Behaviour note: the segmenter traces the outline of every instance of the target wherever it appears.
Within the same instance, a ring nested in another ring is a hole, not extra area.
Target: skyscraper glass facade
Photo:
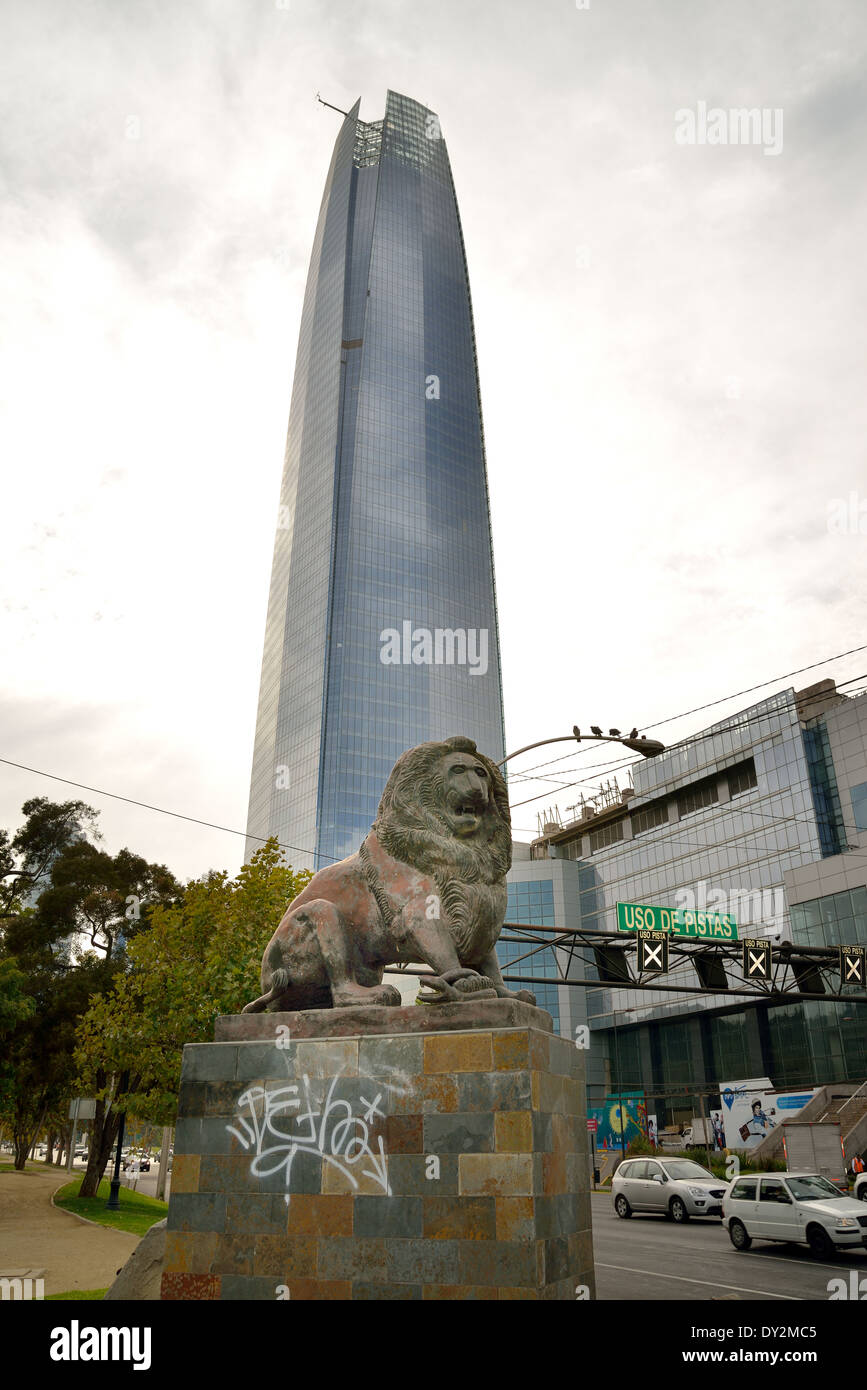
[[[500,663],[484,446],[471,304],[461,228],[446,146],[435,114],[408,98],[389,91],[383,121],[360,122],[356,102],[338,133],[315,236],[300,329],[268,609],[248,818],[248,854],[267,835],[276,834],[297,866],[319,867],[353,852],[369,828],[388,775],[399,753],[421,741],[464,733],[496,761],[504,756]]]

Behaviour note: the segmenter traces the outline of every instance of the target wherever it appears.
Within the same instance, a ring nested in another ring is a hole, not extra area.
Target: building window
[[[729,793],[732,798],[758,786],[754,762],[750,761],[728,772]]]
[[[590,832],[590,842],[591,854],[623,839],[623,820],[619,819]]]
[[[854,822],[855,829],[859,831],[867,831],[867,783],[851,786],[850,791],[853,806]]]
[[[635,812],[631,816],[632,831],[634,836],[667,823],[668,819],[668,809],[665,801],[661,801]]]
[[[715,778],[695,785],[695,786],[679,794],[677,799],[681,817],[691,814],[718,802],[718,790]]]

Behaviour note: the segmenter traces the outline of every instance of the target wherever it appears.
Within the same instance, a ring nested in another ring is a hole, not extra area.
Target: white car
[[[822,1175],[807,1173],[786,1173],[744,1175],[732,1181],[723,1201],[723,1223],[736,1250],[748,1250],[754,1239],[807,1244],[815,1258],[827,1258],[837,1250],[867,1248],[867,1216],[860,1202],[843,1194]]]
[[[635,1212],[656,1212],[664,1214],[678,1224],[689,1221],[691,1217],[720,1216],[726,1184],[700,1165],[689,1159],[660,1157],[628,1159],[619,1165],[612,1181],[612,1200],[617,1215],[626,1220]]]
[[[858,1175],[855,1180],[854,1189],[854,1197],[863,1201],[867,1201],[867,1171]]]

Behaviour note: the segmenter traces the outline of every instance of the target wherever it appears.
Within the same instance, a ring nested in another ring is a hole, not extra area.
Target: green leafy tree
[[[312,876],[309,871],[295,872],[284,863],[276,839],[271,839],[243,866],[234,881],[220,871],[188,884],[180,901],[152,909],[149,929],[128,942],[130,970],[115,979],[112,991],[94,999],[79,1027],[76,1056],[82,1089],[97,1096],[96,1132],[100,1122],[116,1136],[121,1108],[134,1106],[136,1117],[158,1124],[170,1124],[176,1117],[182,1050],[186,1043],[211,1041],[217,1016],[235,1013],[260,992],[259,972],[262,953],[286,907]],[[80,1195],[93,1195],[104,1170],[112,1144],[98,1148],[95,1142]],[[126,1075],[129,1081],[123,1093],[118,1092],[118,1079]]]
[[[0,1118],[11,1123],[18,1167],[23,1167],[27,1152],[44,1125],[57,1126],[75,1081],[74,1047],[76,1027],[95,994],[108,992],[115,977],[129,967],[124,944],[148,928],[154,903],[179,900],[182,889],[164,865],[151,865],[125,848],[112,857],[86,837],[95,835],[96,812],[81,802],[55,804],[39,797],[24,804],[27,821],[11,841],[5,832],[0,843],[0,965],[0,1019],[4,1008],[4,976],[18,1015],[4,1039],[4,1060],[0,1065]]]

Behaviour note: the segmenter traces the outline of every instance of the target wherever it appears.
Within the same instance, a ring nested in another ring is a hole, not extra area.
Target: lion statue
[[[425,962],[435,975],[422,977],[432,1003],[501,996],[536,1003],[529,991],[510,992],[504,986],[495,951],[508,903],[505,876],[511,864],[511,825],[506,786],[500,770],[467,737],[453,736],[442,742],[425,742],[405,752],[394,766],[382,796],[374,825],[356,854],[318,872],[288,907],[264,954],[261,974],[262,996],[245,1006],[244,1013],[362,1005],[400,1005],[400,991],[382,981],[387,964]]]

